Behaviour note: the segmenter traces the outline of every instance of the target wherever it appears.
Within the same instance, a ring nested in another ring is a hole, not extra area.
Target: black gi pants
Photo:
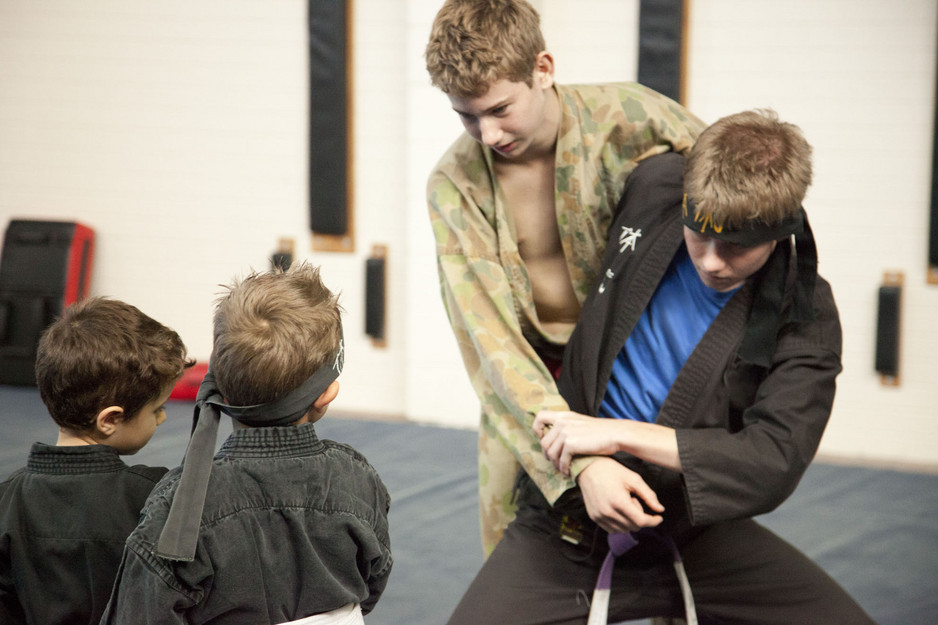
[[[751,519],[718,523],[677,541],[701,624],[858,625],[874,622],[837,582],[791,545]],[[587,520],[582,541],[577,546],[561,538],[561,516],[551,510],[522,503],[518,514],[458,605],[448,625],[585,625],[590,601],[602,559],[608,550],[605,533]],[[634,548],[617,559],[612,581],[608,623],[663,616],[684,617],[684,605],[669,551],[658,539],[645,537]]]

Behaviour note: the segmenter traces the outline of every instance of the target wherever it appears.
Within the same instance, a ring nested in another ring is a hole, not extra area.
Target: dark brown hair
[[[134,306],[117,300],[95,297],[72,304],[41,336],[37,351],[36,374],[40,395],[50,414],[59,426],[79,431],[87,431],[93,428],[96,415],[107,406],[121,406],[127,419],[135,417],[145,405],[160,396],[194,361],[187,358],[185,346],[177,333],[144,314]]]

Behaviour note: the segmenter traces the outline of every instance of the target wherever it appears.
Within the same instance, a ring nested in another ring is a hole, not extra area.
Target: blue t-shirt
[[[701,281],[683,243],[652,298],[613,364],[611,375],[599,413],[601,417],[630,419],[655,422],[662,404],[683,365],[714,319],[736,291],[720,292],[708,287]]]

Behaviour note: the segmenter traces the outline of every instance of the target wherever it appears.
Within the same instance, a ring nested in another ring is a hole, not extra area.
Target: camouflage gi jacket
[[[567,409],[536,349],[560,351],[570,335],[548,335],[538,320],[528,275],[518,249],[513,221],[495,177],[491,150],[464,134],[449,148],[428,179],[428,201],[434,234],[443,301],[469,376],[482,405],[482,430],[502,441],[551,503],[574,484],[545,459],[531,425],[539,409]],[[597,278],[606,242],[606,232],[627,176],[642,158],[670,150],[687,151],[705,125],[675,102],[634,82],[598,85],[556,86],[562,117],[556,145],[555,188],[557,222],[571,280],[581,305]]]

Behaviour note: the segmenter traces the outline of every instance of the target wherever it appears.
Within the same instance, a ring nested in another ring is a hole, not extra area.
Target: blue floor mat
[[[806,553],[842,584],[880,625],[905,625],[938,622],[938,475],[816,463],[810,467],[797,490],[782,507],[758,520]],[[436,625],[443,624],[482,563],[476,496],[476,432],[404,423],[391,423],[328,415],[316,426],[320,436],[348,443],[363,453],[380,473],[392,496],[390,519],[394,567],[386,592],[366,622],[370,625]],[[34,389],[0,386],[0,479],[24,465],[31,442],[55,442],[56,429]],[[176,466],[182,457],[191,424],[192,402],[169,402],[167,420],[148,445],[135,456],[124,458],[127,463]],[[224,422],[219,435],[219,445],[231,428]]]

